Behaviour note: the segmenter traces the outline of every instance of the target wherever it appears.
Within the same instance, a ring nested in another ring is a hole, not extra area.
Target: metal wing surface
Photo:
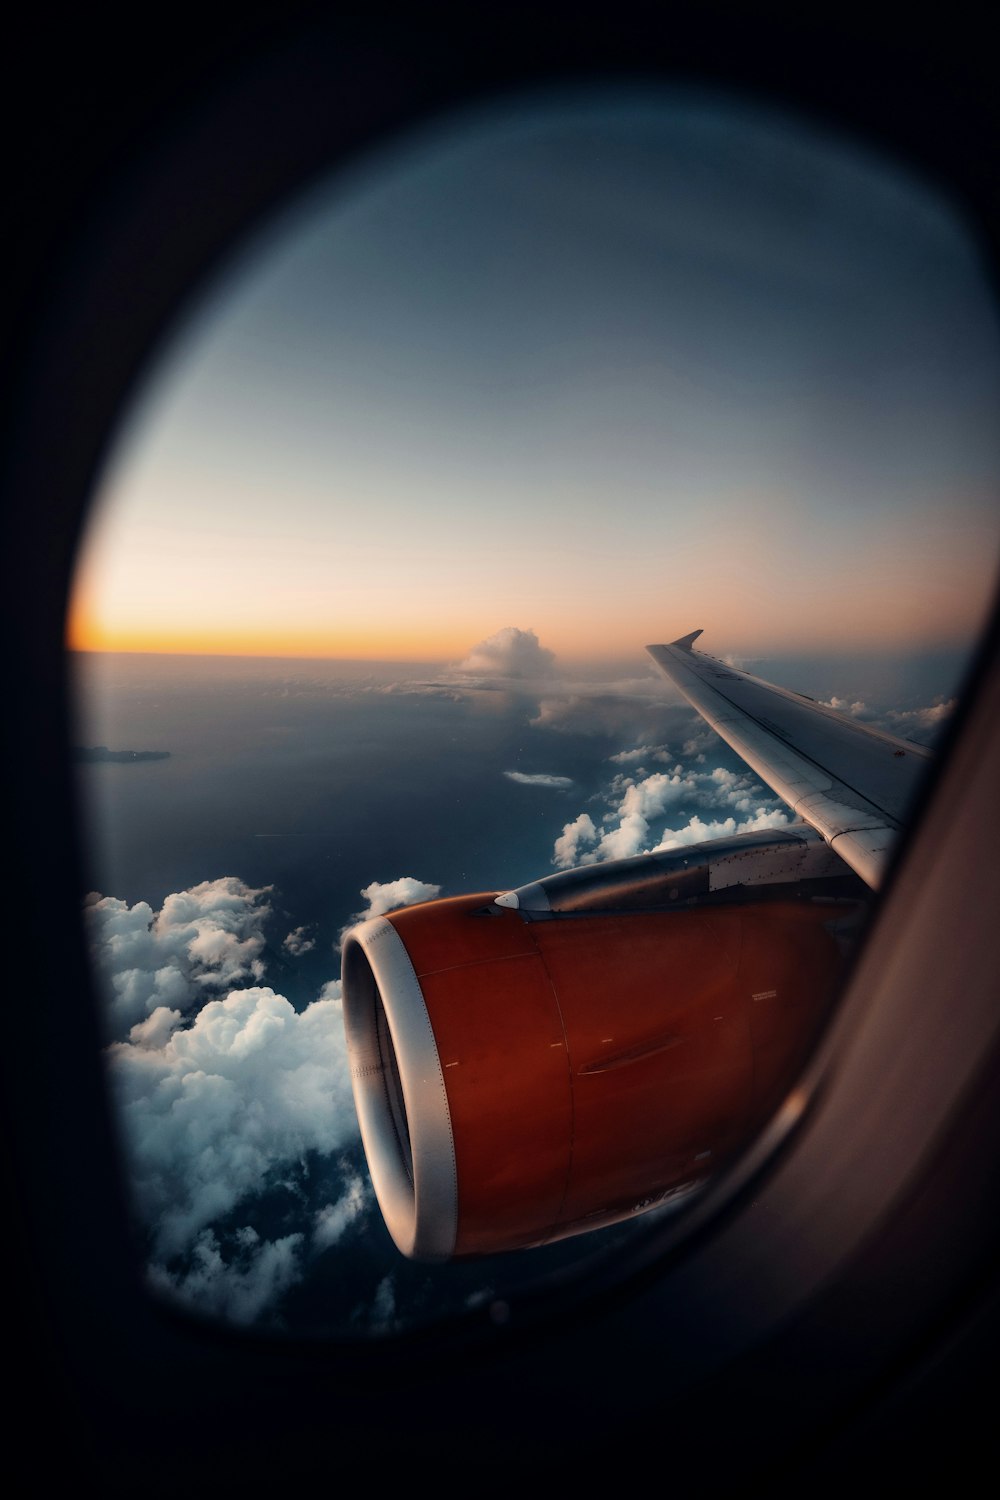
[[[698,630],[669,644],[649,645],[646,649],[667,676],[714,729],[785,802],[798,816],[807,821],[870,887],[879,888],[891,848],[932,752],[927,748],[861,724],[801,694],[770,684],[692,648],[702,631]]]

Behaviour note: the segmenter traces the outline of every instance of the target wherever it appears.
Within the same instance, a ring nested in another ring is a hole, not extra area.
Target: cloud
[[[292,929],[284,938],[282,946],[294,957],[298,957],[314,949],[316,944],[315,938],[309,935],[311,928],[305,925]]]
[[[160,1049],[165,1045],[174,1029],[182,1023],[183,1017],[180,1011],[170,1009],[159,1005],[146,1020],[133,1026],[129,1033],[129,1042],[133,1046],[155,1050]]]
[[[356,1221],[373,1200],[373,1191],[357,1174],[351,1173],[344,1162],[344,1191],[336,1203],[328,1203],[315,1214],[311,1248],[318,1253],[338,1243],[349,1226]]]
[[[596,842],[599,834],[589,813],[583,812],[574,822],[565,824],[562,835],[555,841],[553,863],[559,868],[569,869],[585,861],[581,850]]]
[[[866,705],[861,699],[853,702],[838,697],[834,695],[828,700],[820,700],[821,704],[843,714],[857,717],[864,714],[866,710]]]
[[[382,696],[419,696],[446,701],[461,702],[466,695],[463,690],[453,684],[404,680],[395,682],[367,686],[361,691]]]
[[[242,1326],[259,1321],[263,1313],[303,1276],[301,1253],[304,1235],[294,1233],[274,1241],[262,1240],[252,1227],[247,1226],[234,1234],[228,1261],[216,1235],[206,1228],[198,1237],[194,1245],[189,1268],[172,1273],[163,1263],[151,1263],[147,1273],[148,1283],[160,1294],[200,1312],[222,1317]]]
[[[457,671],[466,675],[523,679],[530,679],[551,676],[556,658],[553,652],[541,646],[537,636],[533,630],[523,630],[513,626],[507,626],[475,645],[465,659],[457,665]]]
[[[781,829],[793,821],[772,794],[747,770],[685,768],[679,761],[671,770],[641,776],[640,780],[618,771],[596,801],[604,800],[607,809],[598,825],[587,811],[566,826],[554,845],[552,862],[556,869],[628,858],[639,854],[772,827]],[[629,752],[611,757],[611,763],[628,765],[633,758]],[[674,826],[657,826],[671,814]],[[638,748],[645,754],[649,745]],[[685,821],[676,821],[679,812]]]
[[[653,760],[668,763],[675,758],[666,746],[646,744],[632,749],[622,751],[609,757],[612,763],[622,765],[636,765],[642,762]]]
[[[954,710],[957,700],[952,698],[947,700],[939,699],[929,705],[910,710],[891,710],[884,714],[882,722],[892,733],[916,740],[921,743],[932,744]]]
[[[590,683],[576,682],[546,685],[536,715],[530,720],[531,726],[563,733],[613,737],[619,742],[632,740],[658,742],[675,722],[689,729],[695,718],[694,711],[685,703],[667,700],[658,678],[646,677]]]
[[[268,913],[267,894],[228,876],[167,897],[160,912],[93,894],[86,909],[116,1029],[138,1014],[126,1035],[105,1049],[111,1088],[117,1104],[135,1211],[147,1234],[149,1285],[173,1301],[241,1325],[272,1315],[286,1292],[306,1277],[309,1260],[342,1239],[374,1205],[374,1194],[356,1165],[361,1145],[350,1082],[339,979],[325,982],[317,999],[300,1011],[271,988],[257,983],[219,995],[212,992],[229,976],[249,977],[263,972],[261,927]],[[371,906],[437,889],[406,879],[366,891]],[[311,943],[302,927],[289,934],[303,952]],[[178,996],[179,1004],[153,1003],[164,995]]]
[[[440,895],[441,886],[421,881],[411,876],[403,876],[388,882],[373,882],[359,892],[367,903],[365,908],[352,919],[352,923],[383,914],[398,908],[433,899]]]
[[[825,706],[901,737],[914,739],[918,743],[931,744],[953,711],[957,700],[953,698],[946,700],[939,698],[930,704],[911,709],[883,709],[871,708],[862,700],[851,702],[834,696],[823,701]]]
[[[411,876],[403,876],[389,882],[372,882],[360,892],[366,903],[365,907],[351,916],[340,932],[337,945],[341,945],[346,934],[357,923],[376,916],[380,916],[399,908],[434,899],[440,895],[441,889],[439,885],[421,881]]]
[[[706,823],[695,814],[683,828],[664,830],[660,840],[651,852],[666,850],[766,829],[781,829],[790,826],[794,819],[779,809],[769,810],[761,809],[758,813],[741,822],[731,817]]]
[[[569,777],[542,773],[531,774],[514,771],[506,771],[502,774],[509,779],[519,784],[565,790],[575,786],[573,779]]]
[[[400,1325],[396,1315],[396,1295],[392,1277],[387,1275],[378,1284],[372,1306],[368,1315],[367,1324],[370,1331],[377,1334],[387,1334]]]
[[[602,837],[594,858],[600,860],[626,858],[643,851],[649,828],[649,821],[664,812],[668,805],[675,802],[685,793],[693,790],[692,784],[680,776],[663,773],[654,773],[642,781],[627,786],[617,810],[619,821],[617,826],[608,830]]]
[[[358,1138],[341,1009],[334,1000],[318,1000],[298,1014],[287,999],[266,987],[251,987],[207,1003],[189,1026],[179,1027],[156,1014],[128,1041],[113,1044],[108,1050],[112,1086],[117,1099],[138,1210],[151,1235],[155,1256],[165,1259],[190,1249],[203,1230],[298,1167],[308,1153],[333,1154]]]
[[[84,914],[95,962],[109,989],[107,1013],[113,1036],[124,1037],[131,1027],[162,1007],[188,1013],[206,999],[245,980],[262,979],[263,924],[271,911],[266,899],[272,887],[252,888],[230,875],[169,895],[156,915],[145,901],[130,907],[122,900],[93,893],[86,898]]]

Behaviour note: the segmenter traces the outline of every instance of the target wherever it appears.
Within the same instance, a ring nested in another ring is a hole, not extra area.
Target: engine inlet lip
[[[387,917],[375,917],[349,930],[343,945],[343,1010],[355,1104],[372,1182],[388,1231],[400,1252],[412,1259],[439,1261],[453,1256],[458,1230],[457,1182],[453,1134],[442,1067],[421,986],[402,940]],[[391,1055],[386,1052],[385,1024],[391,1041]]]

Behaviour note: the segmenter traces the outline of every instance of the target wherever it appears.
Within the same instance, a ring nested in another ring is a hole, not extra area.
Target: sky
[[[743,101],[683,91],[597,90],[515,98],[442,119],[317,185],[252,236],[190,301],[124,415],[99,486],[74,588],[67,635],[76,648],[449,661],[508,620],[536,631],[563,660],[631,656],[637,646],[707,626],[732,650],[948,647],[973,638],[995,587],[998,533],[1000,350],[997,321],[975,248],[948,202],[866,148]]]

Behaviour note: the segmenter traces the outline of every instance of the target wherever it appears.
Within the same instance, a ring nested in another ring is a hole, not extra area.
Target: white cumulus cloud
[[[108,1053],[138,1210],[150,1230],[156,1254],[165,1258],[189,1249],[203,1230],[278,1179],[311,1151],[332,1154],[356,1138],[357,1131],[340,1006],[333,1000],[315,1001],[299,1014],[282,995],[266,987],[252,987],[207,1004],[188,1027],[164,1029],[158,1046],[148,1034],[112,1046]]]
[[[553,863],[559,868],[569,869],[586,861],[586,851],[597,841],[598,833],[590,814],[583,812],[578,818],[564,826],[562,835],[555,841]]]
[[[312,930],[309,926],[304,925],[296,928],[289,932],[283,940],[283,946],[289,954],[295,957],[301,956],[315,948],[316,940],[311,934]]]
[[[650,820],[662,814],[668,806],[693,790],[691,783],[678,774],[654,773],[640,782],[627,786],[617,811],[618,824],[604,833],[594,857],[598,860],[628,858],[643,851],[649,830]]]
[[[384,914],[398,908],[433,899],[440,895],[441,887],[409,876],[403,876],[389,882],[372,882],[360,891],[367,905],[353,920],[358,921]]]
[[[434,899],[440,895],[441,889],[440,885],[422,881],[411,876],[403,876],[387,882],[372,882],[360,892],[366,903],[364,908],[351,916],[339,934],[340,944],[353,925],[376,916],[380,916],[399,908]]]
[[[93,893],[87,897],[84,913],[94,959],[109,989],[107,1010],[113,1034],[120,1037],[159,1008],[188,1012],[209,997],[246,980],[257,981],[263,977],[263,925],[271,910],[266,899],[271,887],[253,889],[234,876],[202,882],[188,891],[168,895],[157,914],[143,901],[129,907],[125,901]]]
[[[309,1258],[338,1241],[375,1201],[356,1168],[359,1144],[343,1024],[340,980],[326,981],[317,999],[298,1012],[286,998],[260,983],[234,988],[231,981],[261,976],[267,889],[254,889],[229,876],[167,897],[160,912],[95,895],[88,898],[87,917],[118,1039],[105,1049],[135,1207],[148,1236],[150,1285],[188,1307],[246,1325],[272,1312],[287,1290],[305,1278]],[[280,1230],[266,1230],[269,1197],[284,1202]],[[288,936],[310,942],[305,928]]]
[[[508,625],[475,645],[464,660],[458,664],[457,671],[468,675],[519,679],[551,676],[555,660],[554,653],[541,645],[535,632]]]
[[[640,854],[768,828],[786,828],[793,820],[750,771],[721,767],[703,771],[698,764],[690,770],[677,762],[671,770],[634,777],[618,770],[601,795],[608,809],[598,824],[586,811],[566,826],[554,844],[552,863],[558,868],[629,858]],[[661,826],[667,818],[679,815],[685,820],[669,827]],[[630,764],[629,756],[617,755],[610,758],[616,765]]]
[[[705,822],[695,813],[684,827],[664,830],[662,837],[652,852],[667,850],[766,829],[781,829],[789,826],[794,820],[781,810],[761,811],[741,822],[730,816],[724,819]]]

